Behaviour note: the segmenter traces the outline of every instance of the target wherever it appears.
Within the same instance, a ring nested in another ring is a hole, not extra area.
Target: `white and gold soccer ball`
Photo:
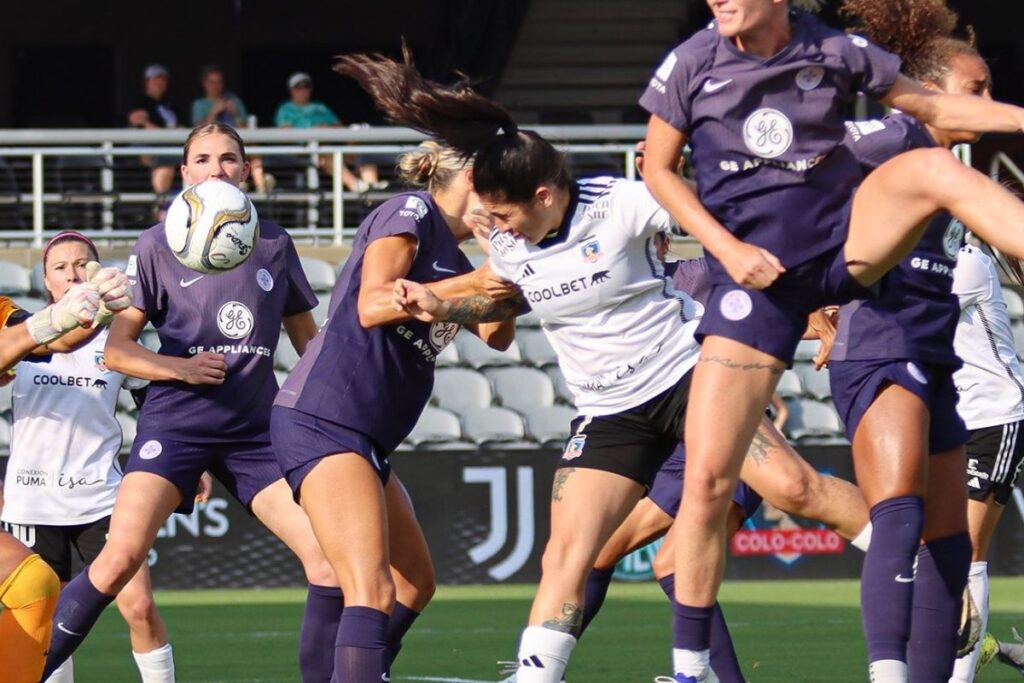
[[[204,274],[214,274],[230,270],[242,264],[251,254],[259,238],[259,225],[257,211],[247,196],[238,188],[222,180],[210,179],[185,189],[172,203],[168,210],[165,221],[165,229],[168,246],[177,259],[188,268]]]

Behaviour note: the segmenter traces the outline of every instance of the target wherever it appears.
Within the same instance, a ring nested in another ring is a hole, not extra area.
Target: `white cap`
[[[306,72],[294,72],[288,79],[288,85],[289,89],[293,88],[301,83],[306,82],[312,83],[312,78]]]
[[[147,79],[163,76],[164,77],[169,77],[169,72],[163,65],[154,63],[147,66],[144,72],[144,78]]]

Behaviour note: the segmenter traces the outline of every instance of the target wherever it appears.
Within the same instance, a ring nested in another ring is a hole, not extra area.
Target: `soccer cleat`
[[[971,652],[977,644],[981,635],[981,615],[974,600],[966,588],[963,594],[961,624],[958,633],[958,649],[956,654],[958,658],[965,656]]]
[[[1012,632],[1016,643],[1010,643],[997,640],[998,648],[996,658],[1002,663],[1012,667],[1019,673],[1024,674],[1024,640],[1015,627]]]
[[[673,677],[665,676],[659,676],[653,679],[654,683],[719,683],[719,680],[712,670],[708,669],[702,676],[698,677],[687,676],[678,672]]]
[[[980,652],[976,663],[974,675],[976,679],[980,673],[995,657],[999,651],[999,641],[990,633],[986,633],[979,646]]]
[[[497,662],[499,669],[499,675],[504,677],[497,683],[516,683],[517,679],[517,670],[519,666],[519,660],[503,660]],[[567,683],[564,675],[560,683]]]

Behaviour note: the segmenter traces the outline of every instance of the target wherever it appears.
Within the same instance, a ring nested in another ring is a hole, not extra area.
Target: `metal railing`
[[[7,203],[31,206],[31,229],[0,228],[0,240],[40,247],[54,230],[46,230],[47,212],[57,205],[75,202],[100,206],[100,228],[84,232],[95,238],[133,240],[147,225],[123,229],[114,229],[114,204],[151,205],[160,198],[154,192],[127,192],[116,187],[114,172],[115,157],[179,156],[188,130],[78,129],[74,130],[0,130],[0,158],[29,160],[31,186],[7,198]],[[294,236],[339,245],[358,227],[345,224],[346,203],[355,200],[377,201],[386,198],[390,193],[361,194],[344,190],[341,170],[348,159],[367,156],[393,158],[425,139],[424,135],[406,128],[362,128],[276,129],[240,129],[250,157],[299,157],[309,160],[303,189],[249,193],[254,202],[269,201],[306,207],[304,224],[285,225]],[[621,174],[634,178],[635,142],[645,135],[644,125],[618,126],[540,126],[535,129],[576,159],[601,155],[621,156]],[[49,158],[102,157],[105,163],[98,171],[100,177],[99,192],[83,192],[77,198],[49,190],[45,170]],[[322,186],[317,161],[326,155],[331,158],[329,186]],[[321,226],[321,202],[329,202],[330,220],[328,226]]]

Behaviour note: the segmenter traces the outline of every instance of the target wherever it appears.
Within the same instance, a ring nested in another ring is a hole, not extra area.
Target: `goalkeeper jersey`
[[[106,368],[103,357],[108,330],[102,329],[87,343],[71,353],[29,357],[18,364],[13,387],[13,428],[11,452],[4,483],[4,504],[0,519],[8,523],[63,526],[89,523],[110,515],[122,475],[116,458],[122,443],[122,430],[115,416],[116,400],[125,376]]]

